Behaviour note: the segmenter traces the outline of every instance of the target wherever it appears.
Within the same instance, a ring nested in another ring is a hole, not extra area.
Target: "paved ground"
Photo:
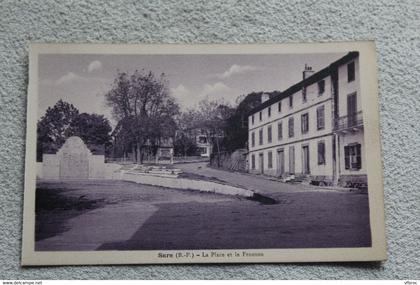
[[[245,174],[243,173],[220,170],[208,167],[206,162],[200,163],[192,163],[176,164],[175,167],[181,169],[186,172],[196,173],[204,176],[217,178],[219,180],[225,181],[257,192],[269,196],[273,197],[280,193],[289,192],[303,192],[311,191],[324,192],[322,191],[330,192],[335,190],[309,185],[282,183],[278,181],[271,180],[267,177],[263,177],[258,175]]]
[[[38,210],[36,226],[36,250],[120,250],[185,249],[272,248],[333,247],[353,247],[370,246],[370,233],[367,195],[329,191],[297,191],[296,185],[282,185],[278,192],[274,193],[279,203],[272,205],[266,205],[243,198],[213,194],[154,187],[119,181],[75,181],[70,183],[42,182],[37,183]],[[45,202],[46,197],[50,197],[50,201]]]

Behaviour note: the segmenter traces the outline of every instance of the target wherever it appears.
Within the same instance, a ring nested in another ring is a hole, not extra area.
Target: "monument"
[[[71,180],[78,179],[99,179],[106,178],[106,173],[105,156],[102,154],[98,155],[92,153],[80,137],[72,136],[66,140],[66,141],[56,154],[43,154],[43,160],[41,168],[38,174],[38,178],[47,179]]]

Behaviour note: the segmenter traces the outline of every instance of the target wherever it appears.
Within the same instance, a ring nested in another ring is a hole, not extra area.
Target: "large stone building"
[[[363,184],[367,182],[363,152],[364,148],[363,127],[360,94],[358,52],[351,52],[318,72],[314,72],[309,66],[305,66],[303,73],[303,80],[299,82],[272,98],[262,96],[263,103],[250,112],[248,120],[249,136],[249,171],[253,173],[261,173],[267,175],[282,177],[293,175],[307,179],[316,184]]]

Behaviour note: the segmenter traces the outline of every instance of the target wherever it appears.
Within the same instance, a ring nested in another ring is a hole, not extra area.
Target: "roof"
[[[302,88],[310,85],[326,77],[331,74],[334,69],[343,64],[350,61],[359,56],[359,51],[352,51],[347,54],[341,58],[337,60],[321,70],[313,74],[307,78],[293,85],[284,91],[261,104],[256,107],[249,112],[248,116],[249,116],[264,109],[273,104],[278,102],[283,99],[286,98],[302,89]]]

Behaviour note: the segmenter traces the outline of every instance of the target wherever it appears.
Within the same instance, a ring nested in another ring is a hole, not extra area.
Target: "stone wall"
[[[37,178],[41,179],[54,180],[88,179],[113,179],[115,176],[114,172],[121,167],[117,164],[105,163],[105,159],[104,155],[93,155],[90,151],[79,137],[70,137],[56,154],[43,154],[43,163],[37,163]]]

